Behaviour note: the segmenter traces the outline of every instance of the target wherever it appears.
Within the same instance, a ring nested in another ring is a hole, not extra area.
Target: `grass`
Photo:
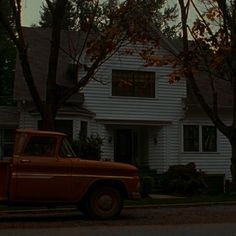
[[[154,198],[156,197],[150,198],[145,198],[135,201],[126,201],[125,204],[128,205],[157,205],[174,204],[178,204],[197,203],[211,203],[226,202],[230,202],[235,201],[236,203],[236,194],[220,194],[218,195],[204,195],[184,196],[177,196],[176,199],[173,195],[171,198]]]
[[[168,204],[172,205],[177,204],[200,203],[208,203],[229,202],[236,202],[236,193],[225,193],[227,194],[222,194],[212,195],[214,194],[208,195],[204,195],[184,196],[172,196],[169,198],[164,197],[166,198],[157,197],[159,198],[153,197],[147,198],[143,198],[139,200],[134,200],[136,201],[129,200],[125,201],[125,205],[128,206],[132,206],[139,205],[137,206],[148,205],[164,205]],[[46,207],[20,206],[12,206],[0,204],[0,211],[17,210],[28,210],[47,209]]]

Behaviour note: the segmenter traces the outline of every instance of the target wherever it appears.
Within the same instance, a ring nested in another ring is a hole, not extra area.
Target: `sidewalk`
[[[157,194],[151,194],[150,197],[154,199],[173,199],[184,198],[186,197],[175,196],[171,195]]]

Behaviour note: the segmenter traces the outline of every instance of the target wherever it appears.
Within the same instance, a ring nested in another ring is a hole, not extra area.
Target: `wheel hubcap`
[[[98,202],[99,208],[106,211],[111,209],[113,205],[113,200],[111,196],[109,195],[102,195],[98,200]]]

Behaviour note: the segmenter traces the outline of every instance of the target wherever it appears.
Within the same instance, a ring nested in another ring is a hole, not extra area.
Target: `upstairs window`
[[[155,72],[134,71],[126,70],[113,70],[112,73],[112,96],[120,96],[139,97],[143,97],[154,98],[155,96]]]
[[[215,127],[214,126],[206,125],[184,125],[183,128],[183,151],[186,152],[217,152],[217,131]]]

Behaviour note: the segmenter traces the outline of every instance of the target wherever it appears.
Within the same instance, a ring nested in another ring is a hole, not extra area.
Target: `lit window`
[[[112,73],[112,95],[115,96],[120,96],[141,97],[147,97],[154,98],[155,96],[155,72],[134,71],[124,70],[113,70]]]

